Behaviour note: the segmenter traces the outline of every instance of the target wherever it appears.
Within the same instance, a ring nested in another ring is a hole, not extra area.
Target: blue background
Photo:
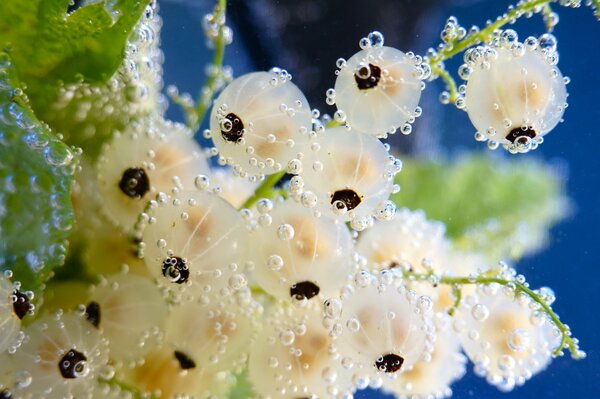
[[[510,394],[501,393],[472,374],[470,367],[467,376],[453,386],[454,398],[578,398],[600,398],[600,300],[598,294],[600,290],[600,158],[597,153],[600,143],[600,22],[595,21],[590,8],[568,9],[554,5],[561,19],[554,33],[559,40],[560,68],[564,75],[571,77],[569,103],[564,122],[551,133],[540,148],[528,156],[539,157],[565,166],[568,174],[567,193],[574,200],[574,215],[551,230],[551,242],[546,250],[518,263],[516,268],[526,275],[533,287],[546,285],[553,288],[557,296],[554,308],[570,326],[589,356],[578,363],[567,356],[553,361],[549,368]],[[199,21],[202,15],[212,7],[212,1],[203,0],[173,1],[160,2],[164,23],[162,38],[165,55],[165,84],[176,84],[181,90],[196,94],[204,81],[203,67],[212,57],[211,51],[206,50]],[[424,118],[438,114],[436,130],[441,132],[434,144],[446,153],[455,153],[466,150],[486,151],[485,146],[474,142],[472,128],[465,113],[430,99],[436,99],[442,87],[437,83],[428,85],[429,98],[423,102]],[[505,11],[510,2],[494,0],[457,2],[427,17],[410,50],[423,54],[427,48],[439,43],[438,35],[447,16],[455,15],[464,26],[480,25]],[[255,69],[250,53],[234,35],[234,44],[226,49],[226,64],[233,66],[235,77]],[[529,20],[518,22],[515,27],[522,38],[529,34],[543,34],[543,25],[538,15]],[[357,40],[368,32],[355,31],[349,26],[347,31],[330,32],[332,47],[337,35],[353,35]],[[369,390],[356,393],[358,398],[376,398],[384,395]],[[167,113],[171,119],[181,120],[181,113],[173,104]],[[419,135],[418,125],[412,135]],[[377,0],[369,0],[370,5],[377,4]],[[335,81],[332,72],[330,86]],[[291,70],[294,66],[280,65]],[[395,32],[382,32],[389,36]],[[301,87],[303,82],[294,81]]]

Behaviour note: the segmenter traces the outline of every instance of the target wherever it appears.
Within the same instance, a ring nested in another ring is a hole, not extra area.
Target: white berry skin
[[[15,296],[13,295],[14,291],[14,287],[8,279],[1,275],[0,276],[0,352],[3,352],[7,350],[14,351],[19,345],[23,338],[21,330],[21,320],[15,312],[14,307]]]
[[[367,224],[371,223],[377,208],[388,198],[392,191],[394,182],[394,176],[397,172],[394,163],[384,145],[374,137],[353,131],[349,131],[342,127],[336,127],[325,131],[324,135],[319,138],[319,148],[308,152],[302,162],[302,171],[300,175],[304,182],[304,190],[314,193],[318,199],[319,210],[328,215],[344,221],[352,221],[356,219],[365,219]],[[361,200],[356,206],[350,205],[343,212],[333,206],[337,198],[336,193],[340,193],[346,190],[352,191]],[[360,229],[353,225],[354,229]]]
[[[396,380],[388,379],[383,379],[383,388],[398,398],[417,399],[445,398],[452,396],[451,384],[465,375],[467,358],[461,353],[460,343],[451,328],[451,318],[445,313],[436,313],[435,318],[437,332],[433,351],[429,362],[418,362],[413,369],[397,376]]]
[[[193,140],[191,131],[183,125],[155,118],[145,120],[132,125],[127,131],[115,134],[111,141],[103,147],[97,166],[98,180],[98,188],[103,200],[105,212],[112,222],[126,231],[130,231],[149,199],[153,199],[158,192],[169,192],[176,187],[194,188],[194,180],[197,175],[202,174],[208,175],[210,170],[206,157],[197,143]],[[147,186],[140,185],[136,191],[138,195],[126,194],[119,185],[123,182],[125,172],[131,168],[142,169],[147,178]]]
[[[421,94],[421,81],[413,59],[401,51],[390,47],[374,47],[360,51],[351,57],[341,69],[335,83],[335,101],[338,109],[344,111],[348,122],[353,130],[381,137],[401,126],[408,121],[414,119],[415,110],[419,102]],[[375,87],[360,89],[355,77],[358,70],[370,64],[379,68],[381,76]]]
[[[166,286],[174,292],[192,285],[196,285],[195,293],[210,293],[219,294],[220,289],[226,289],[231,276],[242,271],[243,264],[247,259],[248,233],[244,221],[238,211],[215,193],[183,190],[174,197],[167,197],[154,203],[148,213],[148,222],[142,233],[144,260],[150,272],[162,286]],[[181,278],[167,272],[166,260],[176,261],[178,267],[183,263],[189,268],[189,274],[186,278],[182,273]]]
[[[414,272],[421,273],[426,271],[425,264],[437,272],[443,272],[447,267],[447,255],[451,245],[445,235],[445,226],[440,222],[427,220],[424,212],[420,210],[414,211],[405,208],[397,210],[393,220],[375,223],[373,227],[361,233],[357,242],[356,251],[379,269],[400,266],[410,267]]]
[[[521,143],[509,135],[513,129],[527,128],[535,133],[534,140],[538,140],[554,128],[562,118],[566,104],[567,95],[565,82],[558,68],[548,63],[542,53],[537,50],[526,50],[523,55],[516,55],[507,49],[501,47],[495,49],[497,56],[488,63],[470,64],[473,70],[468,77],[465,102],[469,118],[479,133],[492,142],[496,142],[508,148],[513,148]],[[529,140],[523,136],[523,143]]]
[[[243,179],[235,176],[232,169],[219,167],[220,168],[212,168],[210,179],[211,186],[218,187],[218,195],[224,199],[237,209],[241,208],[245,201],[253,195],[258,185],[256,182],[251,182],[247,179]]]
[[[255,72],[238,77],[222,91],[215,101],[211,112],[210,123],[211,137],[222,158],[239,172],[254,175],[272,174],[284,169],[290,160],[296,157],[298,153],[302,152],[309,140],[309,135],[312,125],[311,110],[303,93],[288,79],[281,81],[275,72]],[[222,129],[229,114],[235,114],[243,123],[243,131],[237,131],[235,125],[231,132],[238,132],[241,137],[237,142],[235,137],[224,135]]]
[[[128,361],[140,359],[156,345],[156,336],[164,330],[167,316],[167,305],[159,288],[148,278],[126,274],[116,274],[108,277],[92,290],[88,304],[88,321],[90,308],[89,303],[93,302],[99,306],[99,316],[97,326],[109,341],[110,356],[113,361]]]
[[[336,346],[342,358],[342,366],[352,368],[354,381],[358,389],[363,388],[373,379],[392,378],[411,369],[419,361],[428,361],[432,350],[435,337],[435,330],[432,320],[431,299],[425,296],[417,296],[414,291],[407,290],[403,284],[400,276],[391,271],[383,271],[376,276],[364,271],[357,274],[355,283],[346,289],[341,298],[341,314],[336,315],[326,311],[325,323],[332,326],[331,332],[336,338]],[[387,360],[396,361],[401,360],[400,366],[394,368]]]
[[[213,372],[232,370],[241,365],[246,359],[255,328],[251,307],[238,305],[233,297],[227,297],[218,302],[214,301],[206,305],[196,301],[174,305],[170,310],[165,338],[165,346],[182,353],[195,363],[195,369],[201,369]]]
[[[251,348],[248,367],[250,383],[260,399],[333,398],[340,397],[351,398],[353,390],[350,371],[340,367],[338,355],[331,349],[332,341],[327,329],[321,324],[321,313],[314,308],[273,307],[265,319],[265,325]]]
[[[510,391],[516,386],[522,385],[533,375],[542,370],[550,363],[553,351],[560,343],[560,334],[554,325],[542,312],[531,309],[531,300],[527,297],[515,298],[513,293],[496,285],[477,287],[477,293],[465,297],[455,316],[454,328],[458,333],[465,352],[474,365],[474,372],[503,391]]]
[[[101,333],[86,321],[81,315],[73,313],[61,314],[49,315],[40,318],[26,328],[25,332],[27,336],[22,346],[13,356],[14,364],[17,374],[15,396],[21,398],[38,398],[42,397],[63,398],[92,398],[98,386],[97,379],[108,361],[108,348],[106,339],[102,337]],[[59,365],[66,366],[63,362],[68,353],[73,350],[84,355],[86,359],[74,370],[69,370],[71,377],[65,379]]]
[[[139,366],[131,370],[125,370],[121,373],[127,382],[146,392],[157,393],[159,398],[167,399],[172,398],[196,398],[200,399],[225,398],[229,387],[216,375],[203,369],[182,369],[180,364],[170,348],[163,347],[152,351],[146,356]]]
[[[258,245],[253,249],[254,267],[252,272],[258,284],[269,293],[279,299],[293,300],[297,297],[290,292],[295,288],[301,288],[296,284],[310,282],[317,288],[319,297],[306,295],[302,298],[314,299],[320,302],[325,298],[335,294],[345,283],[353,268],[353,244],[351,234],[344,223],[325,216],[316,217],[313,210],[307,209],[292,201],[277,203],[270,214],[271,222],[268,226],[260,227],[253,233]],[[293,229],[293,237],[289,239],[279,238],[280,227],[288,225]]]

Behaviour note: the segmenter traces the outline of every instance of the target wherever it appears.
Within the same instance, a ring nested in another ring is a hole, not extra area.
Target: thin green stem
[[[432,72],[436,74],[444,80],[447,85],[450,95],[449,99],[451,103],[455,102],[458,96],[457,86],[453,78],[448,71],[447,72],[444,68],[437,65],[432,65]]]
[[[548,316],[561,333],[561,342],[553,352],[554,357],[560,355],[563,349],[567,346],[571,354],[574,359],[582,359],[585,355],[578,347],[577,342],[571,337],[569,328],[561,322],[559,317],[545,301],[536,293],[524,284],[514,280],[500,278],[486,275],[472,277],[463,277],[441,276],[437,282],[440,284],[445,284],[455,286],[469,284],[481,284],[488,285],[494,283],[504,286],[512,286],[515,290],[515,294],[523,293],[539,305]],[[419,281],[429,281],[432,276],[432,273],[416,273],[407,271],[403,271],[403,276]]]
[[[597,19],[600,20],[600,0],[594,0],[591,2],[595,12],[594,14]]]
[[[448,313],[451,317],[455,313],[457,308],[460,306],[462,298],[462,291],[459,285],[455,284],[456,285],[452,285],[452,292],[455,298],[455,300],[453,305],[448,311]]]
[[[118,380],[115,378],[108,379],[100,378],[97,380],[101,383],[104,383],[114,387],[118,387],[120,390],[125,391],[131,394],[133,399],[158,399],[159,397],[153,394],[145,392],[138,388],[123,381]]]
[[[515,7],[506,12],[504,16],[498,19],[478,32],[463,39],[443,49],[435,55],[430,58],[430,64],[432,68],[439,63],[452,57],[479,43],[488,41],[492,36],[494,31],[513,21],[517,18],[524,14],[532,11],[538,7],[554,1],[552,0],[531,0],[522,4],[518,7]]]
[[[281,179],[285,175],[286,171],[282,171],[277,173],[267,176],[263,182],[259,185],[252,196],[247,199],[241,207],[242,208],[249,208],[256,203],[259,199],[264,198],[272,198],[276,191],[272,189]]]
[[[542,13],[547,33],[553,32],[554,26],[552,23],[553,16],[553,12],[552,8],[549,4],[545,4],[542,9]]]
[[[226,0],[218,0],[213,13],[215,22],[219,23],[218,34],[214,41],[214,45],[215,49],[209,75],[206,82],[200,92],[194,112],[188,116],[192,119],[187,121],[193,132],[197,130],[204,119],[218,85],[223,65],[226,44],[224,36],[224,29],[225,25],[219,21],[224,21],[227,5]]]

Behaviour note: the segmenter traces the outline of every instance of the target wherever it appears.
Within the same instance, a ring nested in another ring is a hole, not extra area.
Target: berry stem
[[[462,277],[446,276],[436,276],[431,273],[416,273],[405,270],[402,272],[403,276],[411,280],[418,281],[431,281],[433,276],[438,284],[445,284],[455,286],[459,286],[467,284],[481,284],[488,285],[493,283],[510,287],[515,290],[515,295],[524,294],[537,303],[549,317],[553,323],[561,333],[561,342],[553,352],[554,357],[562,354],[562,350],[567,346],[573,359],[579,360],[585,358],[585,352],[581,351],[578,346],[577,340],[572,337],[569,327],[562,323],[559,317],[545,301],[534,291],[530,289],[526,283],[522,283],[514,279],[507,279],[491,275],[488,273],[477,276]],[[453,313],[457,306],[458,298],[453,307],[450,309]]]
[[[264,198],[271,198],[277,190],[273,190],[273,188],[281,179],[285,175],[286,171],[283,171],[267,176],[263,181],[257,188],[252,196],[247,199],[241,207],[241,209],[245,208],[249,208],[256,203],[259,199]]]
[[[450,102],[453,103],[455,102],[458,96],[457,86],[454,79],[449,72],[445,70],[441,63],[436,65],[432,65],[432,72],[442,78],[445,82],[449,91],[450,96],[449,99]]]
[[[446,47],[434,55],[430,57],[429,61],[432,68],[439,63],[444,61],[454,56],[479,43],[489,41],[495,31],[508,24],[527,13],[534,11],[537,7],[542,6],[554,0],[530,0],[521,2],[516,6],[511,8],[501,17],[476,33],[465,38]]]
[[[214,45],[215,49],[207,80],[201,90],[193,113],[188,114],[188,124],[193,131],[197,131],[205,116],[215,92],[217,90],[224,60],[226,42],[224,36],[225,20],[227,3],[226,0],[217,0],[213,13],[214,21],[219,24],[218,33],[214,40]]]
[[[132,399],[159,399],[159,397],[154,394],[145,392],[125,382],[119,380],[115,378],[108,379],[100,378],[97,380],[101,383],[107,384],[111,386],[119,389],[126,392],[130,393]]]

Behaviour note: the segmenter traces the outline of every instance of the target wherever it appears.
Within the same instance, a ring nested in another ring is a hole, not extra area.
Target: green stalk
[[[479,284],[488,285],[494,283],[504,286],[510,285],[515,287],[515,294],[523,293],[539,305],[550,318],[553,323],[561,333],[561,342],[552,354],[558,357],[566,346],[571,353],[572,358],[579,360],[585,358],[585,353],[580,350],[576,341],[571,335],[569,328],[561,322],[559,317],[545,301],[536,293],[524,284],[514,280],[510,280],[497,277],[492,277],[483,275],[474,277],[462,277],[440,276],[438,283],[455,286]],[[419,281],[428,281],[432,278],[432,273],[416,273],[407,271],[403,271],[403,276],[409,278]],[[457,306],[455,302],[452,311]],[[460,302],[458,298],[456,302]]]
[[[259,199],[264,198],[271,198],[274,193],[273,187],[277,184],[285,174],[285,170],[271,175],[267,176],[263,182],[259,185],[252,196],[247,199],[241,207],[241,209],[245,208],[249,208],[256,203]]]

